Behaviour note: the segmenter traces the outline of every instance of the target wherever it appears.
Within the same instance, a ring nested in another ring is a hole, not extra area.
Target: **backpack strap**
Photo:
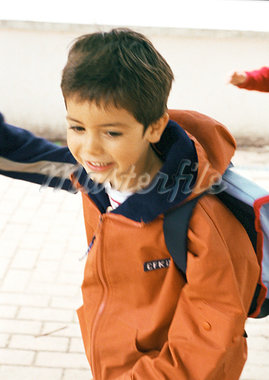
[[[168,250],[175,264],[185,277],[186,279],[187,257],[187,234],[191,217],[194,209],[200,198],[207,193],[202,193],[201,195],[182,205],[167,212],[164,216],[163,227],[165,242]],[[217,194],[220,199],[233,213],[241,223],[248,234],[254,248],[254,250],[257,243],[257,233],[254,224],[258,223],[254,219],[254,212],[253,208],[243,201],[225,192]],[[248,315],[252,317],[261,318],[269,315],[269,296],[265,300],[266,292],[266,287],[260,279],[260,283],[257,284]],[[261,242],[266,245],[265,250],[267,253],[267,259],[269,258],[268,251],[269,242],[268,225],[268,220],[265,218],[269,216],[267,209],[266,209],[262,216],[266,225],[263,231],[266,235],[263,240],[260,238]],[[257,200],[265,207],[267,204],[269,208],[269,197],[265,197]],[[268,264],[266,261],[267,267],[260,262],[261,267],[265,267],[265,276],[268,282]]]
[[[190,219],[192,215],[194,209],[196,205],[199,200],[205,193],[204,193],[182,205],[167,212],[164,217],[163,227],[165,242],[168,250],[174,262],[179,270],[185,275],[187,266],[187,234],[189,226]]]

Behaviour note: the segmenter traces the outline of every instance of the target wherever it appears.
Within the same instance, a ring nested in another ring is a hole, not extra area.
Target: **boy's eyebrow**
[[[124,123],[119,122],[115,122],[113,123],[107,123],[99,124],[96,126],[101,127],[115,127],[122,126],[126,127],[126,124]],[[74,122],[81,124],[82,124],[81,121],[80,121],[69,116],[67,116],[66,119],[67,119]]]
[[[66,119],[72,121],[82,124],[80,121],[73,118],[69,116],[66,116]]]
[[[96,126],[101,127],[115,127],[122,126],[126,126],[126,124],[119,122],[115,122],[113,123],[109,123],[99,124]]]

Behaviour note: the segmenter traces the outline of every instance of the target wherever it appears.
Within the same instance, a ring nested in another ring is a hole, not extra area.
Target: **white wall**
[[[257,138],[269,141],[269,93],[242,90],[227,84],[228,73],[236,69],[249,70],[256,69],[269,64],[269,33],[257,32],[216,31],[157,28],[133,28],[147,35],[170,64],[175,74],[175,80],[169,102],[169,108],[193,109],[211,116],[226,124],[236,137]],[[0,21],[0,111],[4,113],[7,121],[29,129],[40,135],[52,138],[65,138],[65,110],[59,85],[61,76],[61,71],[65,63],[69,46],[72,40],[79,35],[98,30],[107,30],[111,27],[80,26],[78,25]]]

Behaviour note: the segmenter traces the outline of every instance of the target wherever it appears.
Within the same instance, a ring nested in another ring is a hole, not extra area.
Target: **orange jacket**
[[[247,356],[244,325],[259,273],[259,267],[250,242],[243,228],[225,206],[213,195],[207,195],[200,200],[191,219],[188,233],[187,282],[175,266],[165,244],[163,232],[163,213],[159,213],[153,220],[145,222],[116,212],[101,213],[98,201],[94,202],[88,195],[83,194],[83,201],[86,231],[91,248],[87,258],[82,286],[83,306],[77,310],[86,353],[95,380],[238,380]],[[171,111],[170,116],[192,135],[198,157],[199,167],[195,187],[188,199],[211,185],[218,175],[224,172],[234,152],[235,142],[225,128],[217,122],[196,112],[186,111]],[[128,201],[129,207],[133,208],[131,196]],[[154,270],[144,271],[145,265]]]

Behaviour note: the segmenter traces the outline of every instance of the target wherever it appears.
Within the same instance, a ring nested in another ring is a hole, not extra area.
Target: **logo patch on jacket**
[[[144,272],[151,271],[159,269],[168,268],[170,264],[170,258],[167,258],[163,259],[157,260],[145,262],[144,265]]]

